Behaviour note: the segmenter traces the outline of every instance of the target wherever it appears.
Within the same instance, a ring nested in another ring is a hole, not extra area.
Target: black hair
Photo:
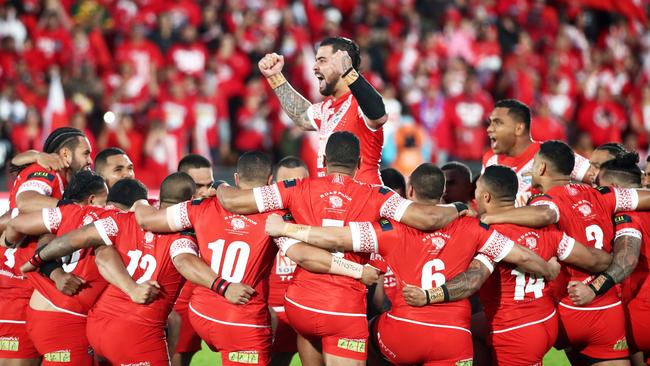
[[[83,170],[78,172],[73,176],[65,190],[62,198],[78,202],[82,201],[88,198],[89,196],[101,194],[106,192],[106,185],[104,179],[93,171]]]
[[[404,176],[400,172],[393,168],[385,168],[380,171],[381,179],[384,185],[388,187],[397,192],[406,193],[406,185]]]
[[[109,202],[121,204],[126,207],[130,207],[137,201],[141,199],[147,199],[148,195],[147,188],[138,180],[130,178],[125,178],[118,181],[110,188],[107,200]]]
[[[423,163],[416,168],[411,174],[410,179],[410,185],[412,186],[416,196],[423,199],[430,199],[432,200],[441,198],[444,192],[445,182],[444,174],[440,168],[430,163]]]
[[[615,158],[621,155],[628,153],[628,151],[622,144],[613,142],[609,142],[601,145],[596,148],[595,150],[600,150],[608,152],[609,154]]]
[[[637,152],[627,152],[617,156],[617,157],[602,164],[600,171],[602,175],[614,180],[624,185],[640,185],[643,173],[639,167],[638,168],[639,156]]]
[[[564,142],[556,140],[551,140],[540,144],[539,155],[552,164],[556,171],[561,174],[566,176],[570,175],[574,168],[575,162],[575,156],[573,150]]]
[[[472,175],[471,169],[465,164],[457,161],[452,161],[443,165],[441,168],[442,171],[455,171],[466,177],[466,179],[468,183],[472,183],[473,178]]]
[[[506,99],[498,101],[495,105],[495,108],[508,108],[508,115],[512,118],[517,122],[525,123],[526,130],[530,130],[531,122],[531,112],[529,107],[525,104],[515,99]]]
[[[110,147],[103,150],[98,153],[95,159],[95,171],[100,171],[104,169],[107,164],[108,158],[113,156],[120,155],[126,155],[125,151],[119,148],[115,147]]]
[[[332,37],[324,39],[320,44],[319,47],[327,46],[331,46],[333,50],[333,53],[340,50],[346,51],[352,60],[352,67],[358,71],[360,66],[360,50],[359,46],[355,42],[350,39],[343,37]]]
[[[360,144],[358,138],[350,132],[346,131],[338,131],[331,134],[327,142],[325,150],[326,166],[337,166],[352,170],[357,168],[360,158]]]
[[[177,172],[171,174],[164,179],[160,187],[160,201],[165,203],[174,204],[190,200],[196,191],[196,185],[193,179],[185,172]]]
[[[483,173],[479,178],[479,179],[486,187],[489,193],[498,201],[515,201],[519,185],[517,175],[510,167],[498,165],[491,165],[493,166],[486,167]]]
[[[304,161],[294,156],[286,156],[277,163],[277,168],[283,167],[287,168],[292,169],[300,167],[307,169],[307,167]]]
[[[208,159],[203,156],[196,154],[189,154],[182,158],[178,164],[177,171],[187,173],[190,169],[207,168],[212,168],[212,165]]]
[[[260,182],[265,184],[272,172],[272,163],[269,157],[264,153],[257,151],[243,153],[238,160],[236,170],[240,178],[249,182]]]
[[[46,153],[52,153],[57,152],[63,148],[66,147],[73,150],[78,146],[79,142],[79,137],[86,137],[84,133],[80,130],[76,128],[70,127],[62,127],[52,131],[47,138],[44,143],[43,151]]]

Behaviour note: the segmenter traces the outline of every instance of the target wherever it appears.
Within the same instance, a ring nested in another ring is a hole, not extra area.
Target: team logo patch
[[[46,179],[50,181],[53,181],[55,177],[54,175],[47,172],[40,171],[38,172],[34,172],[32,173],[27,176],[27,180],[34,178]]]
[[[0,351],[14,351],[14,352],[19,350],[19,342],[18,338],[14,337],[2,337],[4,338],[0,338]]]
[[[591,215],[592,211],[591,207],[589,205],[586,204],[578,206],[578,210],[584,217]]]
[[[290,179],[292,180],[287,180],[283,181],[284,187],[287,188],[295,187],[297,184],[297,180],[295,179]]]
[[[379,223],[382,230],[383,231],[388,231],[393,229],[393,227],[390,221],[386,219],[380,219]]]
[[[246,364],[259,364],[259,354],[255,351],[237,351],[233,352],[228,352],[228,361]]]
[[[191,201],[191,204],[194,205],[199,205],[203,202],[203,198],[197,198],[199,199],[195,199]]]
[[[46,353],[43,357],[46,361],[50,362],[71,363],[70,350],[60,350],[54,352]]]
[[[631,217],[628,215],[619,215],[614,218],[614,224],[617,225],[623,224],[626,223],[630,223],[633,221]]]
[[[466,360],[461,360],[456,362],[455,365],[458,366],[471,366],[473,365],[473,361],[472,359],[468,359]]]
[[[245,223],[242,219],[238,218],[233,218],[230,223],[234,231],[235,230],[241,230],[245,228]]]
[[[628,344],[626,339],[625,337],[617,341],[613,348],[615,350],[619,351],[628,349]]]
[[[342,349],[349,350],[354,352],[365,353],[366,351],[366,342],[365,340],[341,338],[337,342],[337,346]]]
[[[330,196],[329,199],[329,203],[332,208],[341,208],[343,205],[343,201],[340,197],[336,196]]]
[[[388,193],[392,192],[390,188],[383,186],[379,188],[379,194],[380,192],[383,196],[384,195]]]

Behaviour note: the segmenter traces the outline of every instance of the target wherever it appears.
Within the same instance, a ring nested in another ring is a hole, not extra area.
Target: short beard
[[[322,90],[321,91],[319,87],[319,92],[324,96],[332,96],[334,93],[336,86],[337,82],[330,83],[326,82],[325,88]]]

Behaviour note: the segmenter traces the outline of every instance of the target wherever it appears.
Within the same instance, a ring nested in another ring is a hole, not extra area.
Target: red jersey
[[[552,188],[544,194],[533,196],[529,202],[530,205],[547,205],[557,213],[559,228],[578,241],[587,245],[610,253],[612,249],[611,243],[614,236],[614,230],[611,218],[616,212],[634,210],[638,203],[638,195],[635,189],[629,189],[602,187],[595,189],[589,186],[581,184],[569,184],[562,186],[557,186]],[[564,278],[571,281],[589,281],[591,274],[571,266],[564,266],[562,270]],[[590,304],[594,307],[611,305],[619,301],[616,291],[609,291],[605,295],[598,297]],[[555,280],[562,296],[562,302],[569,307],[574,307],[573,303],[569,298],[561,281]]]
[[[152,279],[160,284],[160,293],[156,299],[148,305],[142,305],[132,302],[129,296],[116,287],[109,285],[90,312],[90,315],[94,314],[121,319],[149,326],[164,327],[167,322],[167,318],[179,293],[184,282],[183,278],[174,266],[172,261],[175,256],[184,253],[198,255],[198,249],[194,237],[186,233],[160,235],[145,231],[137,224],[133,213],[118,213],[95,222],[95,226],[106,245],[114,245],[120,254],[128,272],[137,283],[142,283]]]
[[[74,295],[68,296],[60,292],[51,280],[38,273],[28,275],[31,284],[55,307],[65,312],[70,312],[85,316],[108,284],[100,274],[95,261],[95,255],[92,249],[87,248],[78,250],[71,254],[63,268],[67,272],[83,279],[85,283]],[[114,207],[82,206],[70,204],[59,207],[43,209],[43,221],[47,229],[52,233],[61,236],[80,227],[120,211]]]
[[[555,313],[555,304],[550,290],[543,277],[520,271],[514,264],[502,263],[497,267],[495,272],[490,276],[480,290],[480,297],[487,317],[491,324],[491,331],[498,331],[525,324],[539,322]],[[514,240],[517,244],[528,248],[547,261],[555,255],[560,261],[566,259],[574,248],[575,240],[553,226],[537,229],[509,224],[493,225],[494,229]]]
[[[523,206],[531,194],[532,186],[532,178],[531,174],[533,165],[534,156],[539,150],[541,142],[533,141],[525,151],[520,156],[510,157],[504,154],[495,154],[491,149],[484,154],[482,161],[482,173],[487,166],[497,165],[501,165],[509,167],[513,169],[518,177],[519,185],[517,200],[517,206]],[[582,181],[589,167],[589,160],[577,154],[575,154],[575,165],[571,177],[573,180]]]
[[[327,141],[332,133],[338,131],[348,131],[354,134],[360,141],[361,157],[361,166],[354,178],[364,183],[377,184],[382,184],[379,172],[379,166],[383,144],[383,128],[376,130],[369,127],[367,123],[367,117],[363,114],[353,94],[349,92],[336,99],[328,97],[322,102],[310,106],[307,111],[309,119],[318,135],[318,147],[317,168],[318,178],[326,175],[324,156]]]
[[[185,229],[194,227],[202,258],[218,275],[229,282],[244,283],[254,288],[257,293],[246,305],[233,305],[223,297],[206,288],[197,286],[193,293],[190,304],[190,310],[216,321],[257,326],[270,326],[270,316],[267,303],[268,295],[268,278],[278,248],[265,232],[265,222],[270,213],[266,213],[244,216],[231,213],[223,208],[216,197],[199,200],[187,201],[168,208],[168,218],[175,229]]]
[[[453,143],[451,151],[451,155],[459,159],[466,160],[477,160],[481,158],[487,137],[487,133],[483,124],[492,108],[493,102],[489,94],[485,92],[479,92],[474,95],[462,94],[447,100],[445,108],[446,123],[448,123],[453,137]]]
[[[261,212],[286,208],[292,212],[293,217],[297,223],[315,226],[344,226],[353,221],[376,221],[383,217],[399,221],[410,203],[388,188],[361,183],[347,176],[336,174],[332,174],[324,177],[296,179],[254,189],[254,193],[258,208]],[[366,311],[365,297],[366,287],[358,281],[348,277],[312,273],[299,267],[295,271],[294,277],[287,291],[286,299],[319,311],[330,311],[365,315]],[[357,263],[366,264],[370,256],[365,253],[347,253],[335,253]]]
[[[401,295],[403,287],[407,285],[428,289],[443,285],[445,281],[465,271],[478,252],[481,261],[492,268],[491,261],[498,262],[508,254],[514,245],[513,241],[474,218],[462,217],[438,231],[421,231],[390,220],[383,219],[375,223],[350,223],[355,251],[370,252],[377,252],[382,255],[395,274],[397,281],[396,296],[391,297],[392,307],[388,316],[409,322],[419,322],[459,328],[469,331],[471,314],[471,307],[468,299],[438,304],[426,307],[410,307]]]
[[[27,191],[35,191],[45,196],[50,196],[58,199],[62,198],[64,189],[67,184],[65,177],[54,171],[48,170],[35,163],[22,170],[17,176],[10,192],[10,209],[16,208],[16,197],[21,193]]]
[[[293,277],[294,272],[296,268],[296,263],[294,262],[280,251],[278,251],[269,277],[269,290],[268,305],[274,307],[283,306],[285,294],[290,283]]]
[[[632,236],[642,240],[642,244],[637,265],[631,275],[623,281],[622,286],[623,301],[628,302],[634,299],[643,299],[650,302],[650,212],[625,212],[614,217],[615,237],[617,239],[622,236]]]

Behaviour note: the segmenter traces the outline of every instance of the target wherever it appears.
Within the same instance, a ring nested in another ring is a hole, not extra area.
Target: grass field
[[[191,366],[212,366],[221,365],[220,358],[217,353],[212,352],[203,344],[203,350],[196,354],[193,359]],[[543,362],[544,366],[568,366],[570,365],[563,352],[552,349],[545,357]],[[301,364],[296,354],[291,366],[297,366]]]

